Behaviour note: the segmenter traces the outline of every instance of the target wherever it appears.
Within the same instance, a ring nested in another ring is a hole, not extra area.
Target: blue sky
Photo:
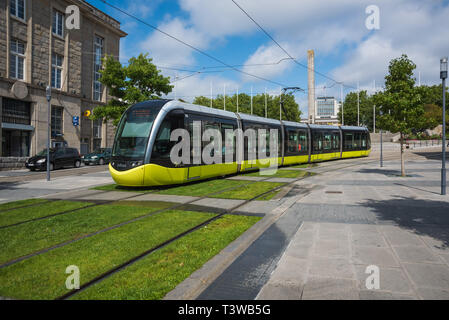
[[[420,1],[416,0],[375,1],[371,0],[235,0],[300,63],[307,64],[307,49],[315,50],[315,67],[317,71],[345,84],[344,95],[358,86],[371,92],[381,89],[390,60],[405,53],[417,64],[416,77],[422,84],[439,84],[439,57],[449,55],[449,1],[437,0]],[[287,86],[298,86],[307,90],[307,70],[286,59],[277,65],[256,66],[251,65],[273,63],[287,57],[283,51],[250,21],[231,0],[158,0],[130,1],[106,0],[110,3],[231,65],[244,65],[241,70]],[[126,62],[128,58],[147,51],[166,76],[180,79],[194,73],[161,68],[166,67],[200,71],[205,67],[221,66],[220,64],[159,33],[97,0],[87,0],[93,5],[120,21],[123,30],[129,35],[121,41],[121,61]],[[225,87],[227,95],[238,92],[268,92],[274,94],[278,92],[281,86],[228,69],[216,68],[214,73],[199,73],[176,82],[176,89],[171,95],[191,101],[195,95],[210,95],[211,87],[213,95],[222,94]],[[316,73],[316,96],[331,95],[340,98],[340,85]],[[369,30],[365,23],[370,14],[365,11],[370,4],[379,7],[379,29]],[[305,117],[307,114],[307,93],[296,93],[295,97]]]

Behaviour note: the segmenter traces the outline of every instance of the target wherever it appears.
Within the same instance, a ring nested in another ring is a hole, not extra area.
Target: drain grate
[[[334,194],[341,194],[344,192],[340,191],[325,191],[325,193]]]

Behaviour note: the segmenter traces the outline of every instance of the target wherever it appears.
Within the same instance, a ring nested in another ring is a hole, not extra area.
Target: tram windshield
[[[117,133],[115,138],[112,156],[117,157],[121,157],[133,159],[143,159],[145,153],[146,147],[154,120],[158,112],[154,109],[142,108],[132,109],[125,114],[121,120],[118,128],[117,129]]]

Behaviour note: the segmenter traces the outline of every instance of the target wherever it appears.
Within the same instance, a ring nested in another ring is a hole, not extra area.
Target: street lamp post
[[[47,176],[47,181],[50,181],[50,149],[51,129],[51,107],[50,103],[51,99],[51,87],[47,85],[46,90],[46,96],[48,104],[48,121],[47,148],[47,158],[46,162]]]
[[[383,167],[383,138],[382,134],[383,132],[382,128],[380,128],[380,167]],[[382,110],[379,110],[379,115],[382,116]]]
[[[442,143],[442,158],[441,181],[441,195],[446,195],[446,169],[445,165],[446,157],[446,121],[445,112],[446,114],[445,106],[446,88],[445,83],[448,73],[448,57],[443,57],[440,61],[440,77],[442,80],[443,105],[443,120]]]

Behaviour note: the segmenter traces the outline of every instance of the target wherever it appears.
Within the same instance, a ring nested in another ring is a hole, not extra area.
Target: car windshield
[[[147,143],[153,123],[158,111],[147,108],[139,108],[137,109],[132,109],[124,115],[120,122],[115,139],[112,155],[135,159],[142,159],[144,156]]]
[[[43,149],[43,150],[35,155],[39,156],[46,156],[47,154],[47,149]],[[56,150],[50,148],[50,153],[52,153]]]
[[[94,150],[93,154],[94,153],[104,153],[106,150],[103,148],[99,149]]]

